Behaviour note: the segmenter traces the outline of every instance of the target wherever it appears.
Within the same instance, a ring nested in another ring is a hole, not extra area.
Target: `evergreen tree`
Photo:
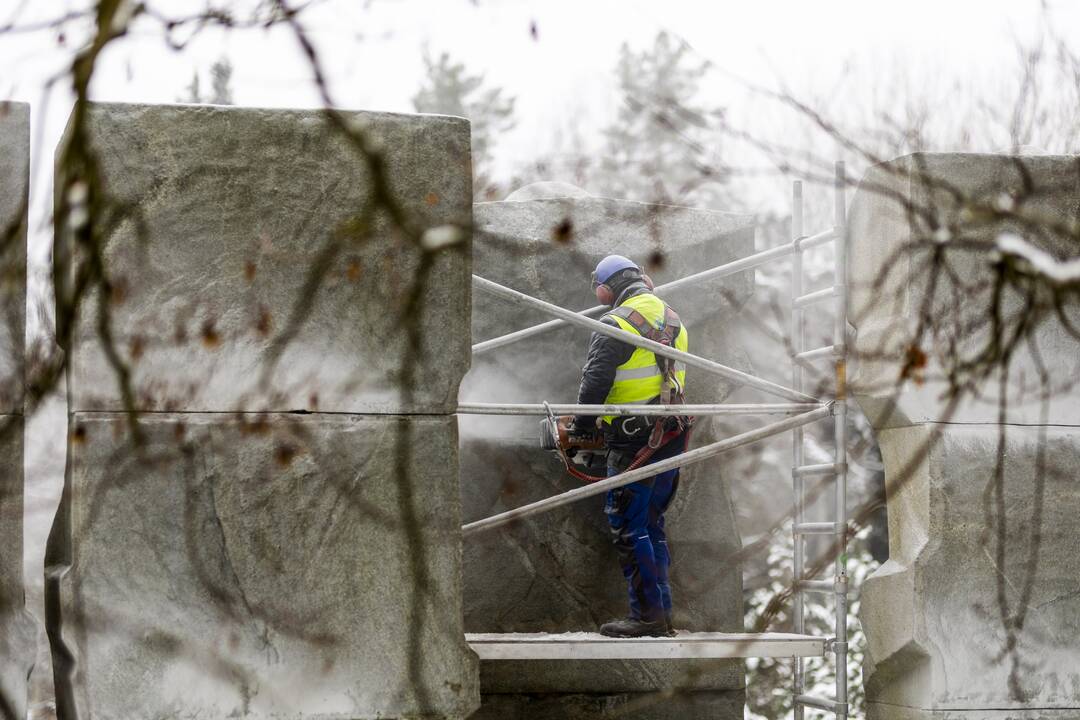
[[[231,80],[233,69],[231,63],[227,57],[223,56],[210,66],[211,92],[208,96],[203,96],[200,90],[200,80],[198,70],[194,71],[191,84],[186,87],[186,94],[177,100],[182,103],[232,105],[233,101],[231,86]]]
[[[197,71],[193,71],[192,83],[185,88],[187,93],[188,94],[177,99],[180,102],[196,104],[201,103],[200,84],[198,73]]]
[[[210,72],[212,88],[210,103],[222,105],[233,105],[233,100],[230,85],[233,68],[228,58],[224,56],[210,66]]]
[[[515,98],[505,96],[502,89],[485,87],[483,75],[469,75],[463,63],[451,61],[447,53],[442,53],[436,63],[426,52],[424,58],[426,74],[425,81],[412,100],[416,112],[445,114],[466,117],[471,121],[474,194],[477,199],[489,199],[498,195],[498,187],[491,175],[491,167],[497,134],[512,129],[516,123],[513,116]]]
[[[722,109],[703,105],[697,98],[700,82],[708,69],[707,62],[695,63],[688,57],[688,46],[660,31],[651,49],[636,53],[624,44],[616,68],[620,106],[616,120],[603,131],[605,148],[602,161],[590,182],[590,189],[600,194],[649,202],[717,205],[725,200],[722,185],[725,174],[719,163],[719,121],[722,117]]]

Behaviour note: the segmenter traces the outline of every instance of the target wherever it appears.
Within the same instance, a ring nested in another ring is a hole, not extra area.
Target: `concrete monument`
[[[461,547],[455,407],[459,380],[468,368],[471,189],[468,122],[451,117],[347,113],[341,119],[356,134],[346,137],[322,112],[211,107],[91,104],[85,130],[101,163],[103,201],[123,218],[110,232],[104,252],[113,298],[82,305],[69,349],[70,439],[63,500],[48,545],[46,590],[59,710],[87,719],[228,717],[465,718],[478,704],[477,660],[464,641],[461,614]],[[100,306],[109,309],[118,354],[131,369],[130,395],[119,383],[96,328]],[[380,153],[383,175],[378,176],[357,145]]]
[[[878,720],[1024,718],[1076,718],[1080,710],[1080,557],[1075,550],[1080,502],[1075,470],[1080,458],[1080,405],[1076,382],[1080,368],[1080,345],[1064,324],[1080,322],[1080,309],[1071,301],[1047,313],[1038,310],[1046,295],[1036,293],[1030,306],[1022,293],[997,284],[1000,255],[1020,236],[1053,258],[1076,257],[1075,228],[1080,192],[1076,158],[949,154],[908,156],[871,169],[861,182],[850,212],[851,319],[856,328],[853,385],[858,401],[877,428],[886,472],[891,557],[862,588],[861,616],[867,639],[866,692],[869,718]],[[971,387],[957,403],[945,390],[949,373],[963,381],[964,364],[979,360],[994,329],[994,307],[1001,328],[1030,323],[1009,362],[1009,372],[971,378]],[[919,345],[916,328],[928,317],[938,330]]]
[[[34,623],[25,608],[23,565],[24,346],[26,261],[30,141],[30,110],[25,103],[0,102],[0,464],[0,625],[0,718],[21,718],[25,716],[27,703],[27,682],[35,657]]]

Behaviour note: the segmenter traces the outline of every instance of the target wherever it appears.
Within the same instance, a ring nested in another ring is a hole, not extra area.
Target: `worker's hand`
[[[597,432],[594,426],[592,427],[579,425],[576,421],[572,421],[567,427],[567,433],[570,438],[592,438]]]
[[[593,436],[597,431],[595,418],[591,417],[576,416],[571,419],[567,426],[567,430],[568,434],[579,437],[584,436]]]

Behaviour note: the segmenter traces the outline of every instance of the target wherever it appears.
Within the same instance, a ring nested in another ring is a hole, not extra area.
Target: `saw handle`
[[[578,451],[597,451],[605,449],[605,442],[602,433],[597,429],[587,429],[577,428],[573,423],[574,415],[560,416],[541,419],[540,445],[542,449],[567,453],[574,453]]]

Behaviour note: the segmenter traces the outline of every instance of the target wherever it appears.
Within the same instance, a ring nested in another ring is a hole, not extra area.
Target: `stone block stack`
[[[112,221],[102,251],[110,296],[94,291],[80,307],[68,352],[70,435],[64,496],[48,545],[46,593],[59,709],[85,719],[233,717],[465,718],[478,703],[476,658],[463,639],[456,405],[458,385],[469,366],[470,254],[467,229],[456,244],[444,242],[472,223],[469,123],[455,117],[344,113],[356,136],[345,136],[319,111],[97,104],[88,107],[85,131],[100,165],[98,194]],[[380,152],[382,181],[357,147]],[[121,384],[110,351],[131,370],[128,385]],[[111,319],[112,349],[100,334],[102,311]],[[87,260],[75,246],[75,263]]]
[[[1077,257],[1078,244],[1056,228],[1075,228],[1080,206],[1080,182],[1076,157],[922,154],[901,158],[871,169],[861,182],[850,212],[851,323],[856,326],[853,385],[857,400],[876,427],[886,471],[890,557],[862,588],[861,616],[868,643],[864,673],[869,718],[880,720],[1022,718],[1075,718],[1080,711],[1080,555],[1076,551],[1080,496],[1075,470],[1080,459],[1080,341],[1067,329],[1080,321],[1080,307],[1065,302],[1058,312],[1033,313],[1021,294],[1008,288],[994,296],[1000,238],[1015,234],[1054,258]],[[998,368],[953,402],[944,376],[955,358],[975,359],[993,329],[994,308],[1005,327],[1031,321],[1010,359],[1004,383]],[[943,251],[948,272],[939,275],[935,299],[928,305],[934,252]],[[930,318],[939,331],[918,346],[915,333],[921,318]]]

